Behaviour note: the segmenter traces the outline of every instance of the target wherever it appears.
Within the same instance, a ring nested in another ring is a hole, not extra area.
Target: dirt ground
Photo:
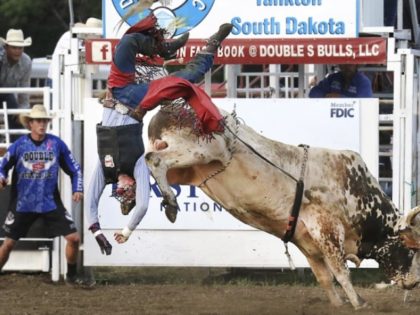
[[[404,304],[404,291],[394,287],[383,289],[375,289],[372,282],[380,280],[380,275],[371,275],[372,271],[358,275],[353,281],[359,294],[370,302],[370,307],[355,312],[349,303],[339,309],[330,306],[325,293],[314,281],[310,271],[292,272],[231,269],[187,268],[109,268],[102,267],[92,269],[97,285],[92,289],[75,288],[62,283],[51,283],[49,274],[37,274],[5,273],[0,276],[0,314],[109,314],[201,314],[205,315],[216,314],[245,314],[336,315],[358,314],[414,315],[420,314],[420,289],[411,290]]]

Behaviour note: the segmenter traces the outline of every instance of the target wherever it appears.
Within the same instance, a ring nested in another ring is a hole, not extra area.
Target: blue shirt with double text
[[[42,141],[35,141],[31,139],[30,135],[25,135],[21,137],[10,146],[5,156],[0,162],[0,177],[7,178],[8,171],[13,167],[12,184],[12,194],[11,199],[16,198],[16,211],[21,212],[27,212],[44,213],[57,209],[56,201],[59,197],[58,186],[58,178],[60,166],[71,178],[73,192],[83,192],[83,179],[80,165],[74,158],[67,146],[61,139],[56,136],[47,133],[46,136]]]

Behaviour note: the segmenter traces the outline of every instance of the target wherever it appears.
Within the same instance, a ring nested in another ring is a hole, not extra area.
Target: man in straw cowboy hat
[[[80,202],[83,197],[83,180],[80,166],[73,156],[64,142],[56,136],[46,132],[52,116],[48,114],[43,105],[34,105],[29,114],[23,114],[19,117],[22,125],[29,130],[29,134],[19,137],[8,149],[0,164],[0,189],[7,185],[7,177],[9,170],[13,168],[11,196],[6,219],[2,227],[6,237],[0,248],[0,271],[8,259],[11,251],[18,240],[26,235],[29,229],[36,219],[41,218],[44,222],[51,237],[63,235],[67,242],[65,251],[68,267],[67,280],[70,284],[78,281],[76,274],[76,265],[79,248],[80,238],[70,214],[65,208],[61,200],[58,188],[58,176],[60,167],[71,177],[73,196],[73,201]]]
[[[9,29],[5,39],[0,37],[0,87],[29,87],[32,63],[30,57],[24,53],[24,47],[30,46],[32,42],[31,37],[25,38],[22,30],[18,29]],[[1,107],[3,102],[6,102],[9,109],[25,108],[29,108],[29,94],[19,94],[17,99],[14,94],[0,94],[0,105]],[[8,117],[9,129],[21,128],[17,121],[17,116]],[[12,139],[16,139],[18,137],[13,136]]]

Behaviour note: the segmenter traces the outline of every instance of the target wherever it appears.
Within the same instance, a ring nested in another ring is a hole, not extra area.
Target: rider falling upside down
[[[115,193],[122,204],[122,208],[127,214],[135,204],[135,209],[126,227],[113,235],[118,243],[123,243],[127,241],[133,231],[145,216],[148,206],[150,194],[149,171],[144,159],[144,145],[142,141],[142,120],[147,110],[154,109],[162,100],[172,100],[182,97],[186,99],[196,111],[198,116],[201,120],[204,132],[221,131],[220,115],[205,92],[196,87],[193,83],[197,83],[212,66],[215,53],[222,42],[232,30],[232,24],[223,24],[215,34],[210,37],[204,50],[200,51],[186,67],[166,77],[154,80],[150,83],[135,83],[136,54],[139,53],[152,58],[158,55],[166,59],[173,57],[177,50],[185,44],[188,38],[188,33],[173,42],[167,42],[163,40],[164,30],[157,27],[156,16],[150,15],[132,27],[125,33],[116,47],[108,82],[108,89],[116,101],[105,100],[102,123],[97,126],[99,159],[90,183],[87,198],[88,205],[87,218],[89,226],[97,241],[103,254],[111,255],[112,247],[102,232],[99,224],[98,209],[99,200],[106,184],[111,183],[118,183]],[[165,213],[171,222],[176,221],[177,209],[166,205]]]

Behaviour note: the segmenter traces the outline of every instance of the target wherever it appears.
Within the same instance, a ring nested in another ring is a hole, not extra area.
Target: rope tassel
[[[288,244],[286,243],[284,243],[285,247],[285,255],[287,256],[289,265],[291,270],[296,270],[296,268],[294,264],[288,249]]]

